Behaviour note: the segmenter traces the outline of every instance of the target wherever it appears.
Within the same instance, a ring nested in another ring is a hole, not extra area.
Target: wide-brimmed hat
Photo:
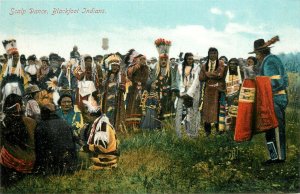
[[[259,40],[255,40],[254,43],[254,49],[251,53],[250,51],[249,54],[252,54],[257,52],[260,51],[271,48],[272,47],[265,46],[265,40],[263,39],[257,39]]]
[[[38,86],[36,85],[31,85],[27,87],[25,91],[25,94],[29,94],[39,92],[40,90]]]
[[[261,51],[271,48],[273,48],[269,45],[276,43],[275,42],[279,41],[279,36],[276,36],[274,37],[268,41],[266,43],[264,39],[258,39],[254,41],[254,50],[251,52],[248,53],[251,54]]]

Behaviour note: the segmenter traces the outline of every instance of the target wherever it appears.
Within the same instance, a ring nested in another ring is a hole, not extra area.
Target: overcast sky
[[[58,53],[64,57],[69,59],[69,54],[74,45],[78,45],[80,54],[89,54],[93,55],[114,52],[126,53],[129,49],[133,48],[149,57],[158,55],[154,44],[154,40],[161,37],[172,41],[172,46],[170,50],[170,56],[175,57],[181,52],[192,52],[196,55],[206,56],[209,47],[217,47],[220,54],[229,57],[249,57],[248,52],[253,51],[253,41],[260,38],[269,39],[276,35],[280,36],[280,41],[274,45],[272,52],[276,54],[283,52],[300,52],[300,0],[203,0],[193,1],[185,0],[161,1],[157,0],[133,1],[96,0],[90,1],[68,0],[53,1],[53,0],[30,1],[0,0],[0,39],[15,38],[20,52],[27,55],[35,54],[39,57],[53,52]],[[78,10],[78,13],[68,14],[53,14],[54,8]],[[105,51],[101,48],[103,38],[109,38],[109,50]],[[39,10],[46,10],[48,14],[30,14],[30,9]],[[102,13],[92,13],[88,14],[82,13],[86,9],[101,10]],[[15,12],[15,10],[26,10],[21,16],[21,11]],[[5,49],[1,46],[0,53],[4,53]]]

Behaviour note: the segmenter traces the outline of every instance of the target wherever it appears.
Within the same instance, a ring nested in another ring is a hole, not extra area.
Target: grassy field
[[[262,167],[261,163],[268,158],[265,142],[264,134],[255,135],[250,142],[237,143],[233,141],[233,131],[220,135],[214,134],[208,138],[204,136],[202,128],[200,136],[196,139],[184,138],[179,140],[176,136],[171,123],[166,123],[164,130],[148,132],[138,131],[131,131],[127,134],[119,134],[121,155],[119,159],[118,168],[112,170],[96,171],[89,170],[89,155],[80,152],[81,164],[80,169],[73,175],[50,176],[30,175],[6,190],[2,188],[1,193],[65,193],[74,192],[85,193],[89,192],[136,193],[160,193],[165,192],[169,193],[206,192],[257,192],[261,193],[290,192],[300,192],[299,164],[300,160],[300,144],[299,103],[296,97],[296,101],[291,101],[287,110],[287,159],[285,163]]]

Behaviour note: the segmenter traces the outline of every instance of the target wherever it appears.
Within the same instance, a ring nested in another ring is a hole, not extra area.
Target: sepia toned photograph
[[[0,88],[0,193],[300,193],[300,187],[300,43],[299,39],[300,29],[300,1],[296,0],[172,0],[0,0]]]

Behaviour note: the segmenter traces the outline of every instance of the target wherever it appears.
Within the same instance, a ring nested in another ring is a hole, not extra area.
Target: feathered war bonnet
[[[14,55],[12,54],[18,53],[18,51],[16,41],[15,39],[10,39],[8,40],[3,40],[2,42],[7,54],[10,55]]]
[[[9,74],[11,74],[12,64],[13,66],[13,61],[12,56],[19,53],[17,48],[17,44],[15,39],[10,39],[8,40],[3,40],[2,42],[8,56],[8,60],[6,69],[4,71],[4,77],[5,77]],[[21,71],[21,65],[20,60],[19,60],[16,67],[15,72],[16,75],[20,77],[22,76]]]
[[[135,50],[134,49],[130,49],[126,55],[125,54],[124,62],[128,68],[129,65],[133,65],[135,63],[135,59],[139,57],[143,56],[143,55],[139,53]]]
[[[155,42],[154,42],[158,52],[159,56],[159,60],[163,58],[168,59],[169,57],[169,52],[171,45],[171,41],[166,40],[162,38],[158,38],[160,39],[155,40]],[[169,77],[170,73],[170,64],[169,59],[166,65],[167,69],[166,73]],[[156,75],[158,75],[159,74],[161,70],[160,69],[160,65],[161,64],[157,65],[156,71]]]
[[[112,65],[116,65],[120,66],[122,60],[120,56],[116,54],[111,54],[107,56],[104,60],[105,67],[108,68],[109,72],[112,68]]]
[[[160,58],[168,58],[169,56],[169,52],[171,45],[171,41],[166,40],[162,38],[157,39],[155,42],[154,42],[158,52]]]

